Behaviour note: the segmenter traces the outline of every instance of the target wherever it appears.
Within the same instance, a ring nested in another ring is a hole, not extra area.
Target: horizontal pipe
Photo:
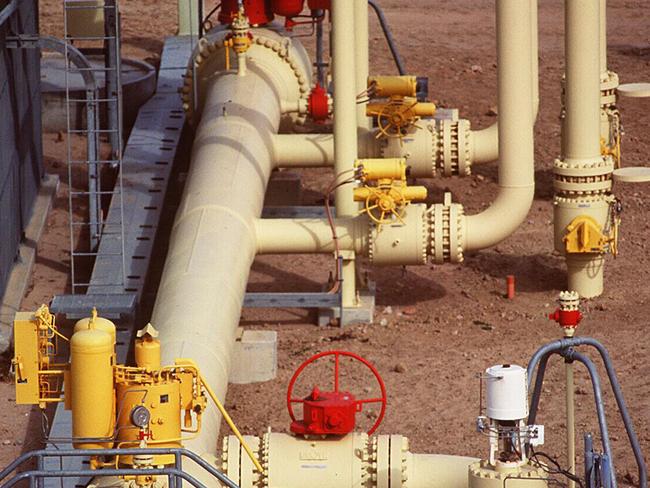
[[[480,130],[470,131],[470,150],[472,163],[481,163],[494,161],[498,159],[499,155],[499,130],[498,123],[496,122],[488,127]]]
[[[290,254],[329,253],[335,251],[335,245],[331,228],[327,219],[256,219],[255,224],[255,231],[257,238],[257,254]],[[364,215],[359,217],[337,218],[334,222],[340,250],[351,251],[364,254],[367,252],[368,220]]]
[[[479,458],[434,454],[411,454],[411,462],[407,464],[407,476],[409,488],[467,488],[468,484],[468,470],[470,465],[479,461]]]
[[[334,158],[334,146],[332,134],[275,134],[273,138],[275,166],[284,168],[289,167],[329,167],[333,166]]]

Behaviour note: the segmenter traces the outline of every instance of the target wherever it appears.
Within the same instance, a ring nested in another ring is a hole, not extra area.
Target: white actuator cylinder
[[[525,369],[517,365],[503,364],[505,365],[496,365],[486,369],[486,391],[487,407],[486,416],[491,419],[507,421],[525,419],[528,415],[527,386],[527,374]]]

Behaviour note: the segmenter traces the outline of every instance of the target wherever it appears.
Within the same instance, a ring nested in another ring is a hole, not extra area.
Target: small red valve
[[[558,323],[561,327],[568,328],[576,328],[582,319],[583,317],[582,313],[578,310],[563,310],[559,308],[549,315],[549,319]]]
[[[583,316],[579,308],[579,296],[576,292],[570,291],[561,292],[559,296],[559,308],[549,315],[549,319],[558,323],[562,327],[566,329],[575,329],[583,318]]]
[[[322,123],[329,118],[329,101],[327,92],[321,85],[317,83],[312,90],[308,98],[308,108],[309,114],[313,121],[317,123]]]
[[[340,436],[348,434],[354,430],[356,423],[356,413],[361,412],[364,404],[371,403],[380,403],[381,407],[378,417],[367,433],[371,435],[377,429],[384,417],[387,399],[385,386],[383,380],[374,366],[362,357],[350,352],[342,351],[327,351],[316,355],[301,364],[294,374],[289,383],[287,394],[287,406],[292,422],[290,428],[293,433],[300,435],[335,435]],[[357,399],[352,393],[339,390],[340,356],[352,358],[360,362],[372,372],[381,390],[381,397],[364,399]],[[293,389],[297,379],[307,366],[324,357],[334,356],[334,391],[322,391],[315,385],[310,393],[306,398],[293,398]],[[293,403],[303,403],[303,420],[297,420],[294,416]]]

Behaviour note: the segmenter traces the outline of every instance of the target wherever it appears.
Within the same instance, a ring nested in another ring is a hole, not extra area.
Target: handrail
[[[159,469],[146,469],[148,475],[168,475],[180,477],[199,488],[204,486],[188,474],[182,471],[182,465],[179,461],[184,457],[192,461],[229,488],[240,488],[237,484],[194,452],[183,448],[124,448],[114,449],[63,449],[59,450],[45,449],[30,451],[23,454],[17,458],[0,472],[0,481],[3,487],[10,487],[24,479],[61,477],[110,476],[141,475],[144,470],[127,468],[121,469],[77,470],[64,472],[60,471],[33,470],[20,473],[2,484],[7,477],[24,463],[33,459],[73,457],[114,456],[143,455],[174,455],[177,461],[177,466]]]

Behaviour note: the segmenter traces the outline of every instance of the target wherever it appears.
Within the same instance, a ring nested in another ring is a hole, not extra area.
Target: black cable
[[[583,480],[575,474],[563,468],[556,459],[544,452],[540,451],[535,451],[531,445],[531,455],[530,459],[536,463],[543,470],[550,474],[559,474],[564,476],[570,480],[575,482],[582,488],[584,488]],[[546,464],[541,462],[537,457],[540,457],[551,463],[556,468],[552,469]]]

